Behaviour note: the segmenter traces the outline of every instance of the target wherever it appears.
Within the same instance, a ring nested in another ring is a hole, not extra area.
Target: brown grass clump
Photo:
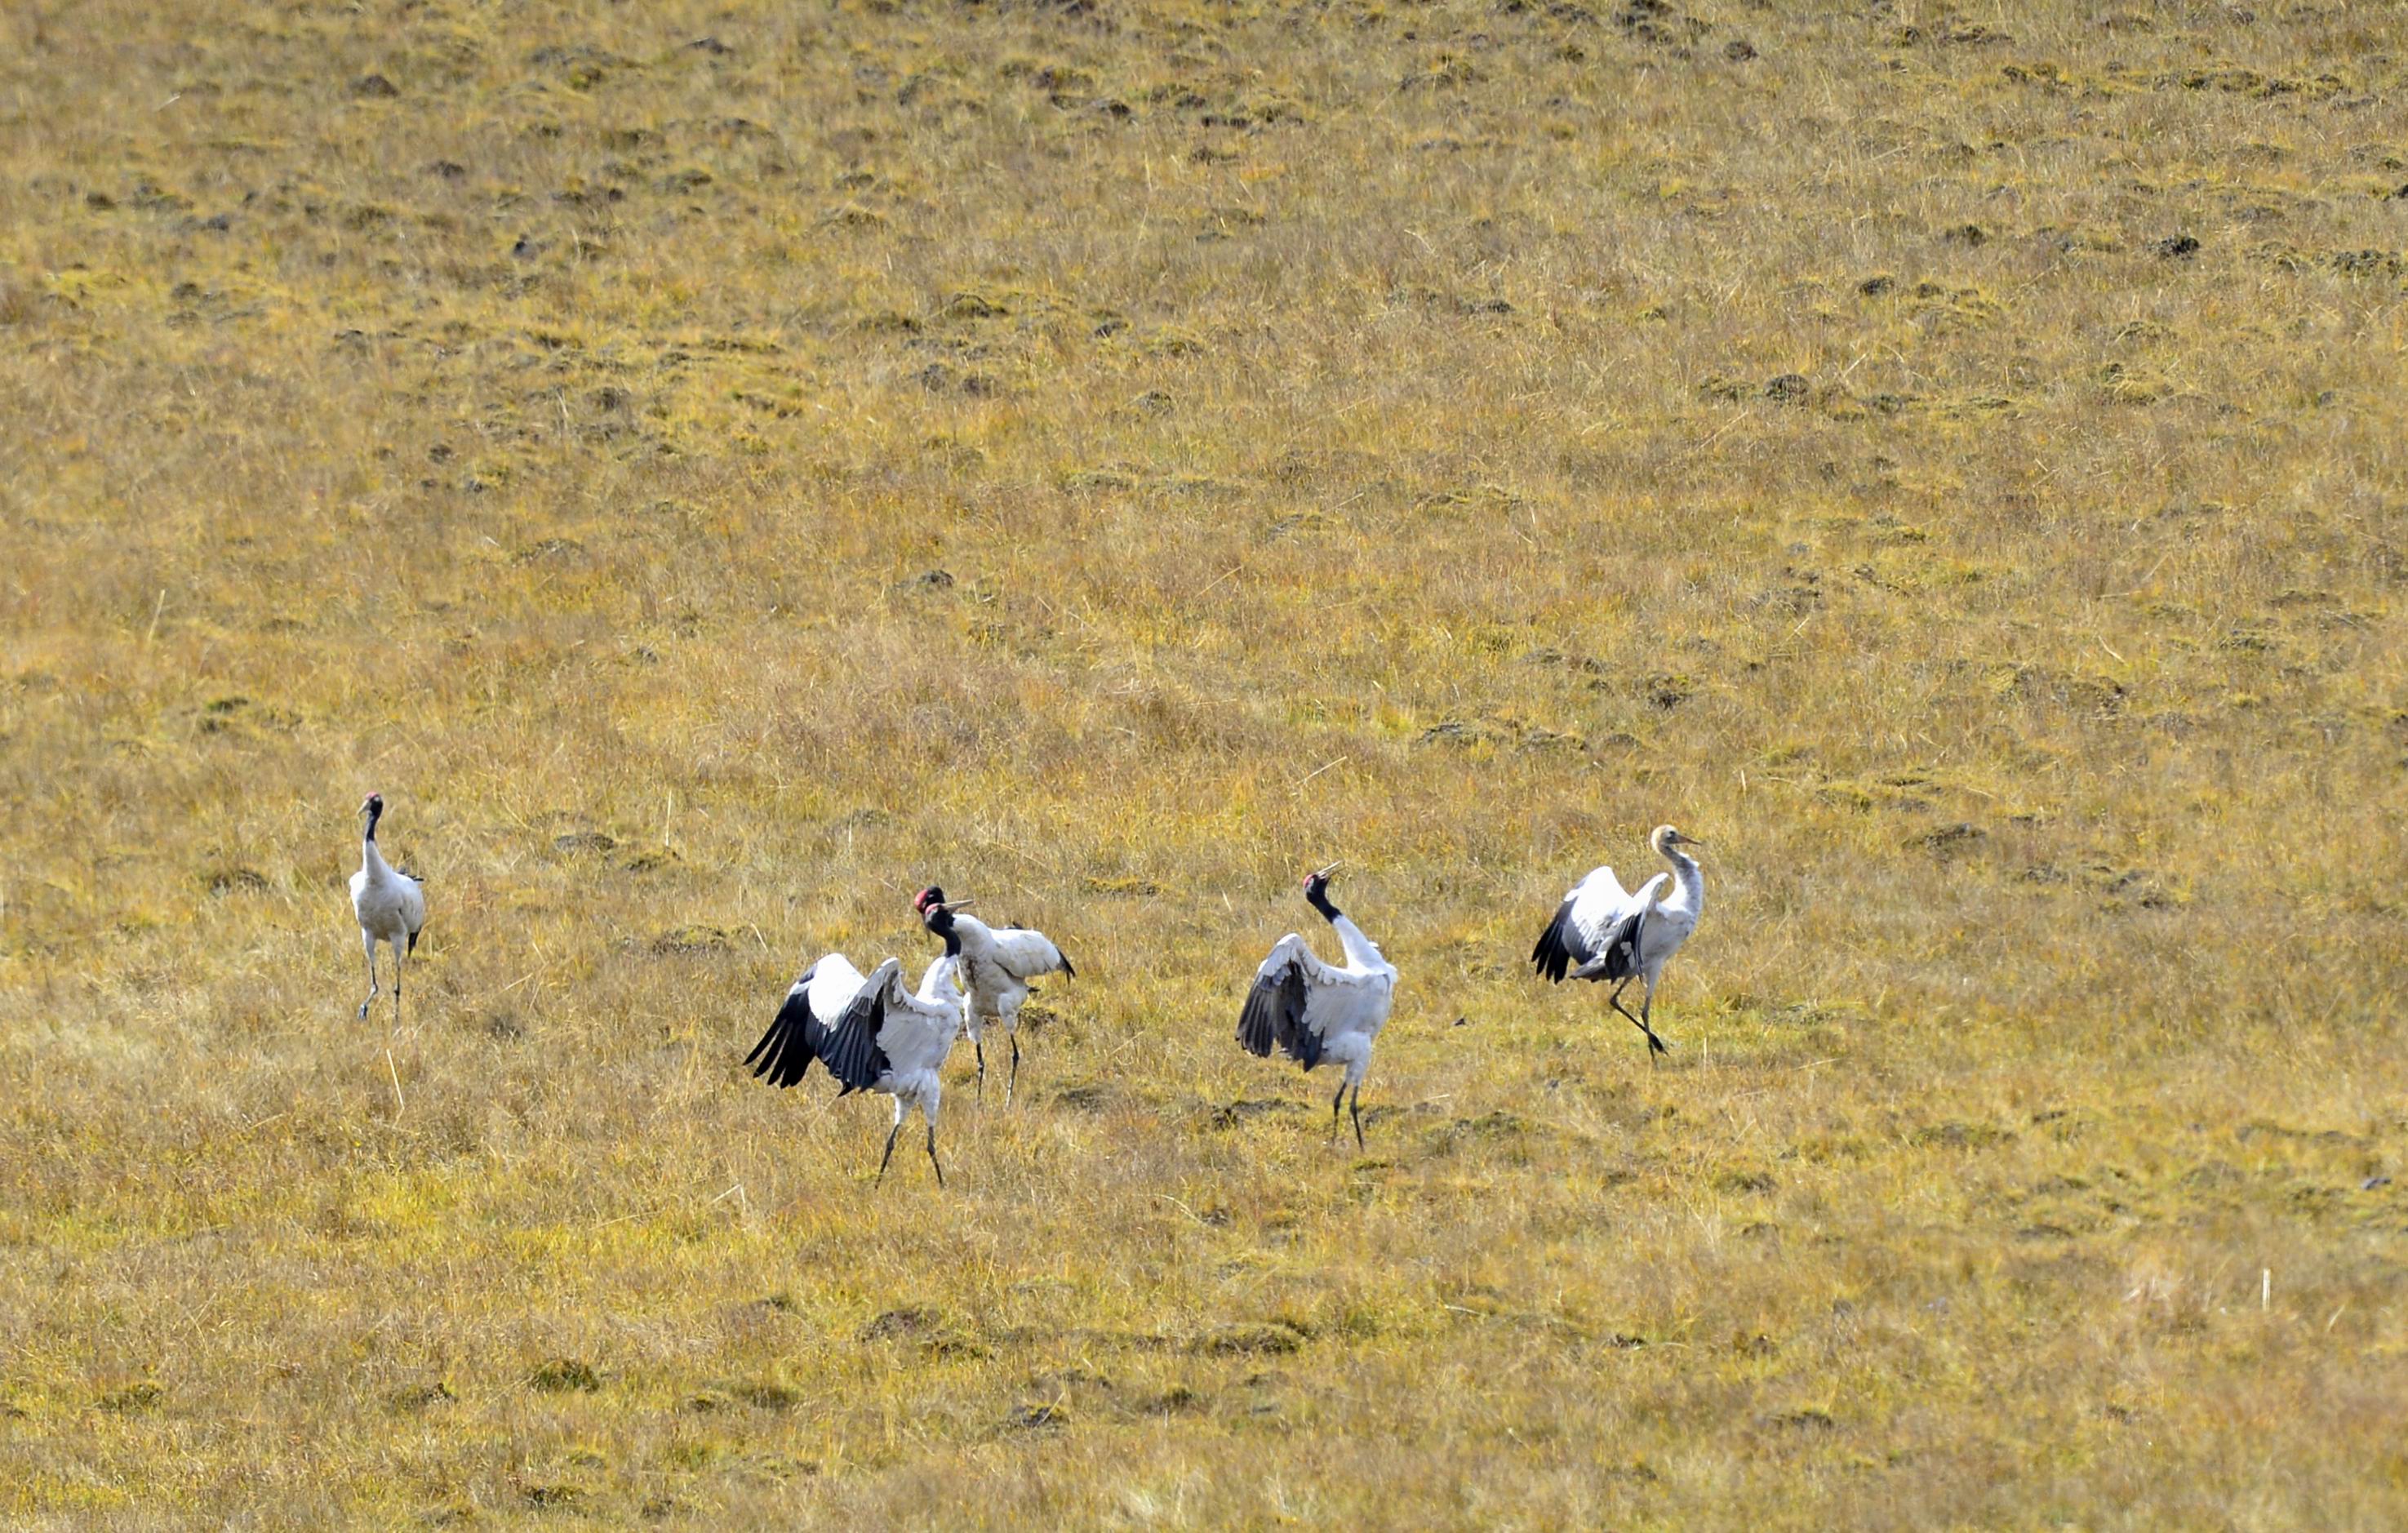
[[[2401,444],[2407,31],[2381,7],[1431,4],[150,5],[98,0],[0,19],[0,1516],[36,1527],[659,1520],[686,1526],[2388,1526],[2408,1516],[2408,1084],[2397,1001],[2408,972],[2408,515]],[[1082,978],[1047,986],[1016,1111],[948,1104],[948,1194],[913,1163],[868,1196],[883,1105],[760,1089],[735,1067],[798,967],[824,949],[924,959],[907,895],[928,878],[1060,938]],[[1328,1142],[1319,1088],[1231,1043],[1238,996],[1312,864],[1345,856],[1347,902],[1404,974],[1370,1088],[1369,1154]],[[1706,921],[1666,981],[1662,1069],[1593,994],[1542,988],[1517,963],[1564,887],[1667,818],[1710,840]],[[351,805],[381,789],[387,848],[431,888],[406,1038],[357,1024]]]

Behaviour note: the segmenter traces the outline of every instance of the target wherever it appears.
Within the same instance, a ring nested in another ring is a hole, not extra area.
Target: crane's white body
[[[395,1026],[400,1023],[404,965],[424,925],[426,911],[423,889],[416,877],[395,870],[384,860],[374,836],[382,811],[381,799],[373,795],[362,808],[369,816],[363,840],[362,867],[350,879],[350,894],[362,936],[369,972],[369,993],[359,1008],[359,1017],[365,1021],[379,988],[377,969],[378,943],[391,945],[394,966]]]
[[[1648,1037],[1652,1053],[1664,1050],[1652,1029],[1652,1000],[1666,964],[1697,928],[1705,898],[1698,863],[1678,848],[1690,841],[1669,826],[1656,829],[1650,845],[1671,865],[1671,872],[1653,875],[1635,891],[1625,891],[1610,865],[1597,867],[1569,891],[1531,955],[1540,974],[1559,982],[1566,978],[1617,981],[1611,1005],[1629,1015],[1620,1004],[1621,986],[1635,977],[1644,983],[1641,1012],[1633,1020]]]
[[[890,957],[865,978],[841,953],[825,954],[798,985],[808,984],[811,1010],[820,1017],[840,1018],[861,998],[868,996],[876,1008],[875,1043],[882,1066],[867,1089],[895,1096],[898,1125],[908,1105],[917,1105],[932,1126],[940,1110],[942,1091],[940,1069],[961,1030],[961,995],[957,983],[957,960],[942,956],[929,964],[916,991],[904,987],[900,959]]]
[[[1333,924],[1340,937],[1347,962],[1334,967],[1316,956],[1300,934],[1291,932],[1278,941],[1255,976],[1256,987],[1302,981],[1301,1026],[1319,1043],[1308,1070],[1324,1060],[1344,1065],[1346,1086],[1358,1084],[1367,1070],[1373,1043],[1391,1012],[1397,971],[1350,918],[1341,915]]]
[[[1257,970],[1240,1017],[1238,1039],[1250,1053],[1266,1057],[1275,1044],[1309,1072],[1326,1060],[1340,1064],[1345,1070],[1333,1103],[1333,1125],[1340,1097],[1354,1092],[1356,1133],[1361,1144],[1359,1088],[1370,1062],[1374,1041],[1387,1021],[1393,1005],[1397,970],[1354,922],[1321,900],[1319,887],[1309,882],[1308,890],[1340,938],[1345,962],[1333,966],[1319,958],[1297,932],[1283,937]]]
[[[977,1053],[982,1091],[983,1077],[983,1043],[991,1020],[1011,1042],[1011,1077],[1007,1086],[1007,1106],[1015,1088],[1019,1053],[1016,1036],[1020,1010],[1030,993],[1027,981],[1054,971],[1076,976],[1068,961],[1055,943],[1037,930],[1014,927],[991,928],[977,919],[956,913],[953,923],[962,947],[961,971],[968,996],[963,1021]]]
[[[857,1090],[873,1090],[895,1097],[894,1118],[886,1146],[888,1159],[910,1107],[918,1106],[926,1124],[928,1153],[942,1184],[934,1141],[942,1098],[941,1067],[962,1029],[962,996],[958,982],[958,955],[950,952],[930,964],[916,992],[904,987],[899,958],[889,957],[866,977],[840,953],[825,953],[793,984],[777,1017],[746,1061],[779,1087],[800,1082],[812,1059],[820,1059],[841,1084],[840,1096]]]

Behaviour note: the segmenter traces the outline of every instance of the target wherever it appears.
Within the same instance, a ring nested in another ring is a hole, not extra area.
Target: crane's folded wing
[[[1057,945],[1039,932],[1027,928],[1005,927],[992,931],[996,961],[1015,979],[1025,981],[1056,970],[1075,978],[1075,971]]]

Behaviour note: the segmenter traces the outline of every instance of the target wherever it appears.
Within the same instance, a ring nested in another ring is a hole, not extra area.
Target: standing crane
[[[403,972],[406,956],[412,951],[427,919],[422,880],[394,869],[382,857],[377,842],[377,827],[385,807],[380,794],[370,793],[357,810],[366,818],[361,869],[351,877],[349,886],[355,915],[362,933],[368,968],[369,991],[358,1009],[358,1020],[366,1021],[378,991],[377,949],[381,940],[392,947],[395,969],[394,995],[395,1030],[401,1025]]]
[[[1326,897],[1329,877],[1340,865],[1333,864],[1308,876],[1304,882],[1305,900],[1335,928],[1346,959],[1340,967],[1321,961],[1296,932],[1282,938],[1259,968],[1244,1001],[1236,1039],[1253,1055],[1267,1058],[1275,1043],[1309,1072],[1326,1058],[1344,1065],[1344,1074],[1332,1102],[1331,1133],[1335,1133],[1340,1101],[1354,1092],[1350,1110],[1359,1150],[1364,1144],[1359,1095],[1376,1038],[1391,1013],[1397,972],[1371,940]]]
[[[1696,928],[1703,903],[1703,882],[1698,862],[1679,848],[1705,845],[1667,824],[1651,834],[1650,847],[1671,865],[1671,872],[1653,875],[1635,893],[1625,891],[1610,867],[1600,866],[1570,891],[1532,951],[1531,960],[1538,974],[1558,984],[1567,978],[1615,983],[1609,1003],[1646,1035],[1651,1059],[1669,1051],[1652,1028],[1652,1003],[1664,966]],[[1633,1016],[1622,1003],[1621,995],[1633,977],[1644,981],[1641,1012]],[[1668,882],[1674,886],[1669,897],[1663,893]]]
[[[801,1081],[815,1058],[840,1082],[839,1097],[862,1090],[876,1090],[895,1097],[894,1118],[877,1177],[882,1182],[910,1105],[919,1105],[926,1125],[926,1148],[939,1188],[944,1181],[935,1141],[941,1097],[940,1068],[962,1027],[961,1000],[955,975],[963,949],[950,909],[937,903],[922,910],[924,924],[945,943],[943,954],[930,964],[915,994],[903,986],[900,959],[889,956],[866,978],[839,953],[825,953],[796,981],[771,1024],[743,1062],[776,1087],[790,1087]]]
[[[982,1099],[985,1069],[982,1043],[986,1019],[993,1018],[1010,1040],[1010,1072],[1008,1079],[1006,1107],[1012,1101],[1021,1053],[1016,1035],[1020,1010],[1029,994],[1027,981],[1057,970],[1068,978],[1077,977],[1071,963],[1056,944],[1039,931],[1012,926],[990,927],[975,917],[960,916],[955,923],[963,953],[961,971],[968,996],[964,1017],[977,1057],[979,1091]],[[967,898],[947,903],[942,888],[932,884],[914,896],[914,909],[923,911],[940,906],[957,912],[975,902]]]

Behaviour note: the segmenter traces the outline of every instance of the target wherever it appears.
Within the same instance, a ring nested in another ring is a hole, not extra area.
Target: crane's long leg
[[[1010,1041],[1010,1067],[1007,1087],[1006,1107],[1010,1108],[1016,1089],[1016,1077],[1020,1057],[1020,1053],[1015,1030],[1008,1035]]]
[[[903,1122],[905,1110],[902,1098],[898,1096],[896,1099],[894,1123],[887,1139],[876,1181],[881,1183],[889,1165],[895,1144]]]
[[[1656,987],[1654,981],[1650,979],[1646,986],[1640,1021],[1641,1026],[1647,1033],[1653,1053],[1669,1052],[1658,1037],[1653,1033],[1651,1024],[1653,994]]]
[[[368,968],[369,991],[358,1009],[357,1020],[366,1020],[375,996],[379,992],[376,961],[376,938],[363,927],[363,937]]]
[[[1648,1021],[1641,1015],[1632,1015],[1621,1002],[1620,997],[1630,980],[1627,976],[1609,997],[1612,1007],[1641,1029],[1649,1041],[1651,1065],[1655,1055],[1669,1052],[1662,1041],[1654,1032]],[[1647,997],[1642,1003],[1642,1013],[1652,1002],[1652,984],[1648,989]]]
[[[1360,1082],[1359,1079],[1354,1083],[1350,1107],[1354,1130],[1358,1143],[1358,1151],[1366,1148],[1364,1139],[1360,1109]]]
[[[940,1086],[932,1086],[928,1092],[918,1098],[926,1126],[926,1149],[939,1188],[944,1187],[944,1175],[936,1147],[937,1126],[940,1102]],[[900,1115],[898,1099],[898,1125]]]
[[[980,1033],[973,1031],[972,1035],[977,1069],[977,1095],[979,1102],[982,1105],[983,1082],[985,1071],[982,1048],[982,1039]]]
[[[394,1029],[397,1034],[401,1030],[403,1020],[402,1001],[403,982],[406,965],[407,941],[394,944],[396,975],[394,990],[395,1010],[394,1016]]]
[[[1347,1091],[1347,1082],[1341,1077],[1340,1083],[1332,1100],[1332,1119],[1328,1137],[1334,1138],[1338,1130],[1340,1110]]]

